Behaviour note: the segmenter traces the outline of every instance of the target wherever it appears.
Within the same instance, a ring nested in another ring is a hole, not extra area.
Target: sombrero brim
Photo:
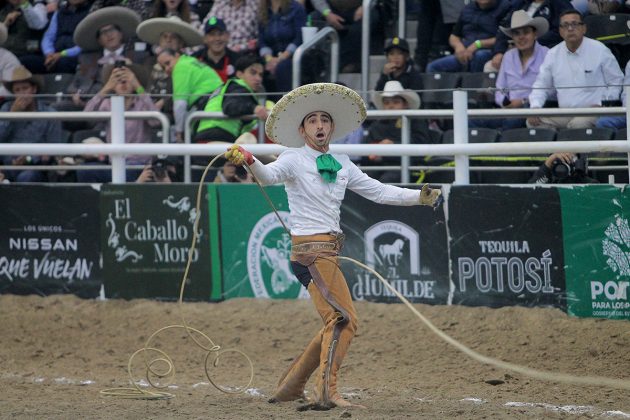
[[[0,23],[0,48],[5,43],[8,38],[8,30],[6,26],[2,23]]]
[[[498,27],[508,37],[512,38],[512,30],[526,27],[530,26],[536,28],[536,37],[537,39],[544,35],[548,31],[549,27],[549,23],[545,18],[541,17],[536,17],[522,25],[513,28],[509,27]]]
[[[178,19],[168,18],[154,18],[141,22],[136,31],[138,37],[143,41],[153,45],[159,45],[160,35],[164,32],[170,32],[179,35],[183,40],[186,47],[191,47],[199,45],[203,43],[203,36],[189,24]]]
[[[376,92],[373,96],[372,100],[377,109],[383,109],[383,97],[392,97],[399,96],[405,99],[411,110],[419,109],[421,101],[419,96],[416,92],[410,91],[402,91],[398,92]]]
[[[73,39],[76,45],[80,47],[84,51],[94,51],[102,48],[99,44],[97,39],[99,29],[104,26],[110,24],[118,26],[121,30],[123,34],[123,39],[127,40],[135,35],[136,28],[141,21],[141,17],[134,11],[126,7],[112,6],[97,10],[87,15],[77,26],[73,35]]]
[[[300,147],[305,144],[299,133],[298,128],[307,114],[317,111],[324,111],[331,115],[335,127],[332,136],[331,141],[344,137],[359,127],[366,117],[366,108],[363,99],[353,90],[344,86],[332,83],[317,83],[300,86],[284,96],[275,104],[268,117],[265,126],[266,135],[276,143],[289,147]]]

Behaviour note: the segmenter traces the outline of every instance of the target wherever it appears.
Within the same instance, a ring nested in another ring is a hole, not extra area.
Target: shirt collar
[[[117,56],[123,56],[124,50],[124,44],[114,51],[112,52]],[[105,57],[107,56],[112,53],[108,50],[106,49],[103,50],[103,56]]]

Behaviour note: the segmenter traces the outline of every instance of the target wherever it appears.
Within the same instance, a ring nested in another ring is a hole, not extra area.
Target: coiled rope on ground
[[[168,325],[155,331],[147,340],[144,346],[133,353],[128,360],[127,370],[132,387],[109,388],[99,391],[104,396],[134,399],[146,399],[153,400],[174,398],[173,394],[160,390],[168,387],[174,378],[175,374],[174,364],[170,356],[163,351],[152,346],[153,339],[164,331],[174,329],[184,329],[191,340],[206,353],[204,364],[205,374],[210,383],[221,392],[232,394],[242,393],[247,390],[253,381],[254,373],[253,361],[243,352],[236,349],[227,349],[221,350],[221,346],[216,345],[209,336],[199,330],[189,326],[183,312],[183,299],[186,281],[192,261],[193,253],[198,237],[198,227],[201,215],[201,199],[204,181],[209,170],[219,158],[224,156],[221,154],[212,159],[205,168],[198,185],[196,199],[196,215],[193,227],[192,241],[188,253],[188,257],[185,269],[180,285],[178,305],[181,320],[181,324]],[[235,353],[242,356],[249,365],[249,379],[246,385],[232,389],[217,384],[211,377],[209,364],[212,355],[216,356],[212,362],[212,367],[218,367],[220,356],[227,353]],[[135,378],[132,368],[134,358],[140,354],[144,355],[144,362],[146,370],[146,379],[149,384],[158,391],[141,388]],[[159,380],[167,378],[165,383],[158,383],[154,381],[153,376]],[[149,355],[154,355],[152,359]]]

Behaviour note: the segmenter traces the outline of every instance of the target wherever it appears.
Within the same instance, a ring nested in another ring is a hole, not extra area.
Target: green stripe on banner
[[[218,195],[216,184],[208,184],[207,189],[209,216],[209,232],[211,268],[211,274],[212,278],[211,287],[211,294],[210,299],[214,301],[222,299],[222,284],[223,286],[222,276],[220,246],[220,232]]]
[[[630,319],[630,301],[627,296],[630,283],[630,228],[628,222],[630,218],[630,195],[623,189],[608,185],[589,185],[570,188],[559,188],[562,210],[567,298],[567,312],[573,316],[621,319]]]
[[[221,230],[221,250],[224,298],[247,297],[256,297],[280,299],[292,299],[309,295],[297,280],[290,269],[289,261],[291,245],[291,239],[264,197],[257,185],[245,185],[226,184],[218,186]],[[288,206],[286,193],[283,186],[267,186],[265,190],[287,226],[288,224]]]

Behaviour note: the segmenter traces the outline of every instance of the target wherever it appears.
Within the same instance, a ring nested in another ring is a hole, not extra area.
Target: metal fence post
[[[402,116],[401,139],[401,144],[410,144],[410,121],[408,116]],[[409,174],[410,158],[408,155],[402,155],[401,158],[401,183],[409,183],[410,178]]]
[[[468,144],[468,137],[467,92],[463,90],[453,90],[454,132],[454,144]],[[469,178],[469,159],[468,155],[462,154],[456,154],[454,158],[455,162],[455,184],[462,185],[467,185],[470,183]]]
[[[125,144],[125,128],[124,105],[125,98],[122,96],[113,96],[111,99],[111,144]],[[124,184],[126,180],[125,156],[119,155],[109,156],[112,166],[112,183],[117,184]]]

